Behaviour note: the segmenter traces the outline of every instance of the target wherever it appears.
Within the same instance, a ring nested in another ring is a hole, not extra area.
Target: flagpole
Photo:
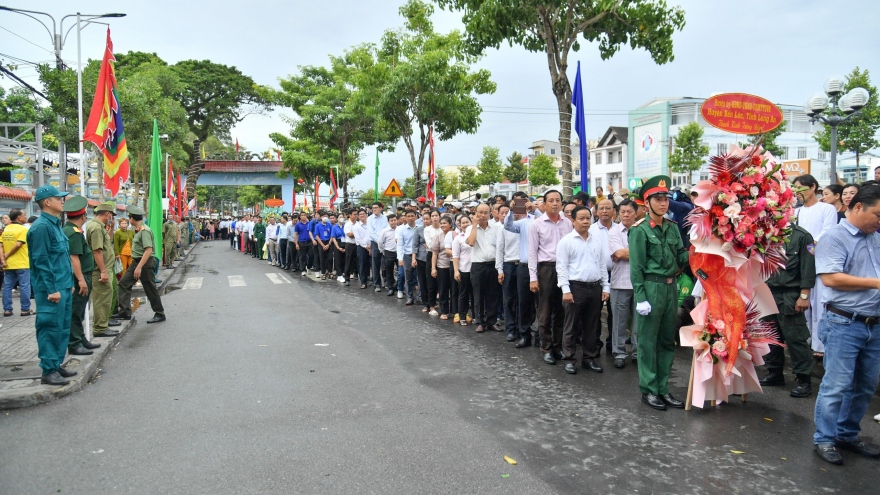
[[[83,128],[82,81],[81,52],[81,14],[77,11],[77,80],[78,102],[78,132],[80,171],[80,175],[81,195],[87,196],[87,192],[85,188],[85,176],[87,168],[84,158]],[[66,169],[63,174],[63,179],[66,183]],[[102,191],[99,191],[99,198],[104,199],[101,195]]]
[[[374,177],[374,201],[378,201],[379,197],[378,186],[379,163],[379,151],[377,147],[376,154],[375,172]]]

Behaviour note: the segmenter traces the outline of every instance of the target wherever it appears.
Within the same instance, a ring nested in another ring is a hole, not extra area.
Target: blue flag
[[[581,186],[581,190],[589,194],[589,173],[588,152],[585,125],[583,97],[580,70],[580,62],[578,62],[576,77],[572,98],[572,105],[577,109],[574,113],[574,129],[579,138],[580,168]]]

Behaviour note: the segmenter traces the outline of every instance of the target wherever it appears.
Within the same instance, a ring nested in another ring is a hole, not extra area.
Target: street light
[[[810,118],[812,123],[819,121],[831,128],[830,144],[830,179],[834,181],[837,176],[836,159],[838,142],[837,135],[837,127],[847,121],[854,116],[859,114],[861,109],[866,105],[870,96],[869,92],[863,88],[855,88],[844,95],[845,83],[844,78],[840,76],[832,76],[827,79],[823,85],[824,93],[816,93],[808,98],[803,106],[803,110]],[[860,171],[857,167],[856,174],[860,178]]]
[[[83,15],[79,13],[64,16],[57,25],[54,17],[46,12],[12,8],[0,5],[0,11],[7,11],[17,13],[32,18],[41,24],[50,35],[56,60],[56,70],[63,70],[64,66],[61,54],[67,36],[73,27],[77,27],[78,61],[77,73],[78,87],[78,96],[79,138],[83,136],[82,111],[81,48],[80,38],[81,22],[85,17],[85,24],[95,23],[95,19],[106,18],[118,18],[127,16],[122,13],[112,13],[96,15]],[[60,180],[62,191],[67,191],[67,155],[65,143],[59,139],[58,144]],[[85,177],[83,142],[79,141],[81,186],[85,194],[84,175]],[[78,23],[64,31],[64,20],[75,16]],[[41,15],[49,18],[53,24],[51,29],[42,21],[33,15]],[[59,124],[63,123],[63,118],[59,114],[58,119]]]

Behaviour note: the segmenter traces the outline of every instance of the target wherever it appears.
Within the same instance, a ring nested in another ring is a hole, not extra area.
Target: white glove
[[[643,316],[646,316],[650,314],[651,310],[651,306],[649,302],[648,301],[644,301],[644,302],[637,303],[636,309],[639,314]]]

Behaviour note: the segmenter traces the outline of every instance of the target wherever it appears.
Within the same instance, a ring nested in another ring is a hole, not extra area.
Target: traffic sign
[[[395,179],[392,179],[390,183],[387,187],[383,193],[383,196],[390,197],[403,197],[403,193],[399,185]]]

